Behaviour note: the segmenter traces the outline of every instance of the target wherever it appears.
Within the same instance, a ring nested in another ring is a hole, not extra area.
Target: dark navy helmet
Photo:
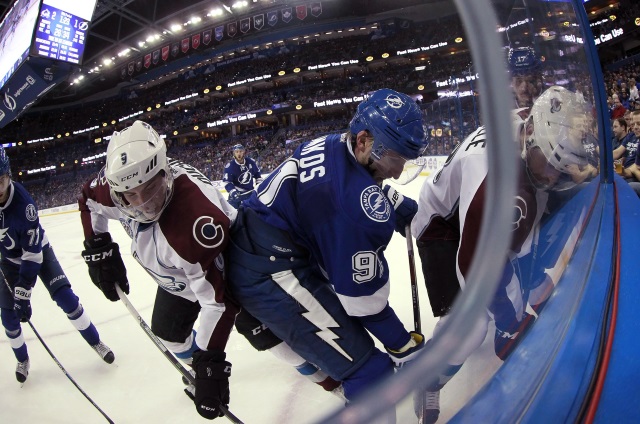
[[[513,75],[531,73],[539,70],[542,64],[535,51],[532,47],[518,47],[516,48],[510,48],[508,54],[508,65],[509,69]]]
[[[244,146],[241,144],[237,144],[232,147],[233,152],[234,151],[239,150],[245,150]]]
[[[392,150],[408,160],[414,159],[422,155],[428,144],[428,139],[423,124],[422,112],[413,99],[407,95],[390,89],[381,89],[376,91],[359,105],[355,114],[350,123],[349,127],[352,134],[357,134],[361,131],[368,130],[373,137],[374,141],[372,149],[372,155],[379,160],[385,150]]]
[[[11,172],[9,159],[4,148],[5,147],[0,146],[0,176],[7,175],[11,176]]]

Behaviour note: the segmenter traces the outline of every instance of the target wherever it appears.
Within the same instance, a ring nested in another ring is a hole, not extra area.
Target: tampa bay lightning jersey
[[[307,249],[328,278],[349,315],[361,317],[377,314],[387,307],[389,288],[389,271],[384,252],[394,232],[395,212],[389,201],[365,167],[357,162],[345,135],[331,134],[303,144],[259,185],[257,193],[245,201],[245,207],[254,209],[264,221],[288,232],[295,242]]]
[[[0,250],[3,260],[7,260],[20,266],[20,280],[31,287],[35,284],[42,262],[42,248],[50,242],[39,222],[38,211],[31,196],[20,183],[12,181],[8,189],[10,193],[7,202],[0,207]]]
[[[248,157],[244,157],[244,164],[239,164],[234,158],[225,166],[223,180],[227,192],[231,192],[231,190],[236,189],[242,192],[254,190],[254,179],[258,181],[262,178],[261,173],[255,161]]]

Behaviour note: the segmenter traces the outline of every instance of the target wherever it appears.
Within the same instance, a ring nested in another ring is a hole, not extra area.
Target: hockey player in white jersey
[[[506,263],[498,266],[505,267],[500,283],[487,315],[476,324],[475,330],[466,342],[449,360],[449,368],[441,375],[437,384],[427,388],[425,403],[428,409],[427,422],[435,422],[439,414],[439,391],[461,367],[464,361],[485,339],[490,318],[493,317],[496,326],[495,349],[497,356],[504,360],[521,339],[523,333],[534,318],[525,311],[527,294],[530,306],[537,312],[544,305],[552,288],[550,280],[525,281],[518,271],[517,260],[530,252],[544,211],[549,191],[565,190],[575,186],[574,172],[588,165],[588,153],[583,146],[585,134],[572,128],[572,122],[588,115],[584,103],[579,101],[575,94],[561,87],[555,86],[545,91],[535,102],[524,121],[519,114],[512,114],[522,150],[522,159],[519,163],[519,181],[517,194],[514,200],[513,239]],[[481,226],[487,175],[487,141],[484,127],[480,127],[466,138],[451,154],[442,169],[424,183],[418,201],[419,209],[412,223],[412,234],[416,237],[426,285],[433,314],[440,318],[434,330],[434,336],[440,330],[459,291],[465,287],[465,279],[472,261]]]
[[[228,242],[230,225],[236,213],[210,181],[194,168],[179,161],[166,158],[166,145],[150,125],[137,120],[132,126],[114,134],[108,145],[106,165],[97,178],[85,184],[79,203],[85,238],[83,256],[88,266],[91,279],[111,301],[119,300],[115,287],[116,283],[126,294],[130,289],[118,247],[109,234],[108,219],[118,220],[131,238],[131,254],[157,283],[158,287],[152,318],[152,330],[176,356],[193,366],[196,381],[194,399],[198,413],[209,420],[223,415],[219,405],[228,405],[231,364],[226,360],[225,347],[239,307],[225,294],[224,261],[222,253]],[[199,321],[197,332],[193,328],[197,317]]]

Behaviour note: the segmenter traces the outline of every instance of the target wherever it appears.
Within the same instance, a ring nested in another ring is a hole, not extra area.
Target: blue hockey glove
[[[225,360],[226,356],[224,352],[218,351],[201,351],[199,350],[193,353],[193,367],[196,373],[195,386],[195,403],[197,411],[201,416],[207,419],[214,419],[224,415],[220,407],[221,405],[228,406],[230,400],[229,383],[229,378],[231,374],[231,364]]]
[[[230,203],[238,200],[240,196],[240,193],[235,189],[234,189],[230,191],[228,195],[228,200]]]
[[[404,237],[406,237],[405,230],[406,226],[411,224],[412,219],[416,214],[418,210],[418,203],[412,199],[401,194],[392,187],[388,185],[383,186],[383,191],[394,208],[396,217],[395,230]]]
[[[401,367],[405,364],[413,359],[425,345],[424,336],[418,332],[412,331],[410,333],[410,341],[398,350],[394,350],[384,347],[397,368]]]
[[[30,320],[32,313],[32,309],[30,301],[32,290],[27,288],[16,285],[14,292],[14,309],[17,315],[21,322],[26,322]]]

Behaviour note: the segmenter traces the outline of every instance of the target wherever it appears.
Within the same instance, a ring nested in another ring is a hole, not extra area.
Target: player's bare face
[[[539,90],[535,78],[531,76],[519,75],[512,78],[512,87],[519,107],[530,107],[535,99],[539,94]]]
[[[9,192],[9,187],[11,179],[6,173],[5,175],[0,176],[0,203],[4,203],[8,200]]]
[[[241,163],[244,161],[245,151],[246,150],[234,150],[233,154],[235,159],[237,162]]]
[[[532,178],[534,183],[538,188],[545,189],[550,189],[556,184],[562,173],[559,171],[548,162],[545,156],[539,147],[534,147],[527,150],[527,165],[529,173]]]
[[[160,213],[164,206],[167,193],[167,184],[164,173],[160,172],[150,180],[143,184],[130,190],[123,192],[123,196],[127,203],[141,213],[148,219],[155,219]]]
[[[380,182],[386,179],[391,178],[398,179],[402,173],[406,162],[406,159],[395,152],[391,150],[384,153],[379,159],[374,159],[369,168],[376,182]]]

